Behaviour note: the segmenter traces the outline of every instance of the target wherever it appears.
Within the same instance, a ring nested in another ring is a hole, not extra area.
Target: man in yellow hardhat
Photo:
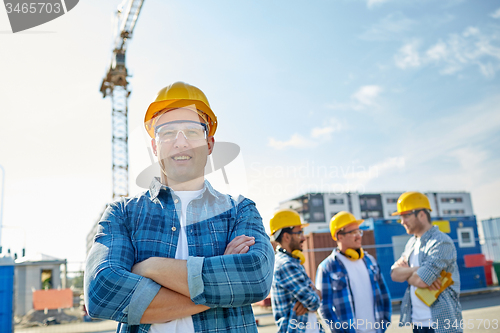
[[[312,282],[302,265],[305,260],[302,250],[302,245],[305,240],[303,228],[309,225],[302,223],[299,214],[293,210],[285,209],[276,212],[270,222],[271,235],[278,244],[276,248],[276,257],[274,274],[271,291],[271,297],[273,313],[278,329],[278,333],[285,333],[324,332],[317,319],[315,312],[319,307],[321,295]]]
[[[460,289],[460,280],[457,262],[457,253],[452,239],[447,235],[431,224],[430,212],[431,208],[429,200],[424,194],[417,192],[405,192],[399,198],[397,204],[397,212],[392,215],[401,216],[401,223],[409,234],[414,235],[409,240],[402,255],[391,268],[391,277],[394,282],[408,282],[408,287],[402,301],[400,321],[400,325],[405,325],[413,323],[413,332],[423,333],[430,332],[462,332],[460,323],[462,319],[461,306],[459,301]],[[443,290],[435,302],[428,306],[415,295],[416,288],[427,288],[431,290],[437,290],[441,288],[440,278],[442,271],[451,273],[454,284]]]
[[[183,82],[176,82],[162,89],[147,110],[144,122],[161,169],[161,176],[152,180],[149,190],[130,198],[123,198],[109,205],[101,219],[94,244],[88,256],[85,281],[85,300],[90,316],[118,321],[117,332],[187,333],[202,332],[258,332],[250,304],[265,298],[270,291],[274,261],[273,250],[259,214],[253,202],[243,197],[236,199],[218,192],[204,178],[205,163],[215,144],[214,136],[218,123],[205,95],[200,89]]]
[[[323,297],[319,311],[322,317],[333,332],[344,332],[354,333],[358,332],[375,333],[384,332],[390,325],[392,309],[390,295],[379,267],[374,257],[362,250],[362,239],[363,231],[359,227],[363,220],[356,219],[350,212],[341,211],[331,218],[330,225],[330,230],[332,237],[337,243],[337,247],[318,267],[316,275],[316,286],[322,293]]]

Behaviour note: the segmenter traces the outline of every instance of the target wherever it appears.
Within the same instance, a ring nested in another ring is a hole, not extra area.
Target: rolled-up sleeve
[[[271,286],[274,266],[274,252],[269,238],[266,233],[259,213],[251,200],[245,199],[238,204],[236,211],[236,219],[228,238],[229,242],[236,237],[240,235],[255,237],[255,242],[246,254],[226,255],[210,257],[205,257],[201,262],[199,258],[189,258],[187,266],[188,272],[188,281],[191,298],[196,304],[201,304],[211,307],[237,307],[250,304],[264,299],[269,294]]]
[[[450,239],[445,241],[437,242],[433,244],[427,253],[426,259],[417,271],[417,275],[422,279],[422,281],[428,285],[431,285],[440,275],[442,270],[450,271],[450,268],[456,260],[456,250],[454,245]]]
[[[134,252],[130,237],[130,233],[124,222],[126,220],[122,201],[114,203],[107,207],[100,221],[94,244],[87,259],[85,272],[84,289],[86,307],[90,316],[94,318],[108,319],[132,325],[138,325],[144,312],[158,292],[161,286],[151,280],[132,273],[131,269],[134,263]]]

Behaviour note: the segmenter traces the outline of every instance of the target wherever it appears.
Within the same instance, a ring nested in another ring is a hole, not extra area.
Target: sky
[[[131,93],[129,103],[130,194],[145,190],[135,184],[138,174],[151,164],[148,152],[149,141],[142,122],[146,109],[161,88],[180,80],[202,88],[219,120],[215,141],[236,143],[241,149],[238,157],[224,168],[230,184],[225,184],[221,169],[206,176],[220,192],[245,195],[256,203],[266,225],[280,202],[308,192],[334,192],[357,191],[361,193],[396,191],[470,191],[477,220],[500,216],[500,2],[491,0],[403,0],[241,1],[216,0],[170,1],[145,1],[132,39],[128,43],[127,63]],[[3,247],[19,254],[24,245],[28,256],[40,253],[69,260],[71,270],[81,269],[86,255],[86,237],[112,196],[111,175],[111,102],[98,91],[111,59],[114,14],[121,1],[85,0],[61,17],[32,29],[12,34],[5,8],[0,8],[0,164],[5,171],[1,240]]]

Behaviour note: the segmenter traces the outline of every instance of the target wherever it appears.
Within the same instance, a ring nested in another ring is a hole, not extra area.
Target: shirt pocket
[[[332,290],[336,292],[340,292],[347,286],[347,282],[345,274],[341,272],[333,272],[331,273],[330,274],[331,282],[331,286]]]
[[[196,249],[196,255],[198,256],[209,257],[223,255],[228,243],[228,224],[229,222],[227,218],[215,217],[210,219],[193,224],[194,242]]]

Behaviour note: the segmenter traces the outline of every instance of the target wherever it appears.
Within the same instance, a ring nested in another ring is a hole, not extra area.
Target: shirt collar
[[[168,192],[172,191],[172,189],[166,185],[162,184],[159,177],[154,177],[151,183],[149,189],[151,201],[158,197],[159,194],[161,189],[168,191]],[[208,193],[217,198],[219,197],[218,192],[214,190],[210,183],[205,178],[204,184],[202,190],[202,194],[208,191]]]
[[[425,243],[428,240],[433,236],[435,232],[439,230],[440,229],[436,226],[433,226],[421,236],[420,240],[421,244]]]

